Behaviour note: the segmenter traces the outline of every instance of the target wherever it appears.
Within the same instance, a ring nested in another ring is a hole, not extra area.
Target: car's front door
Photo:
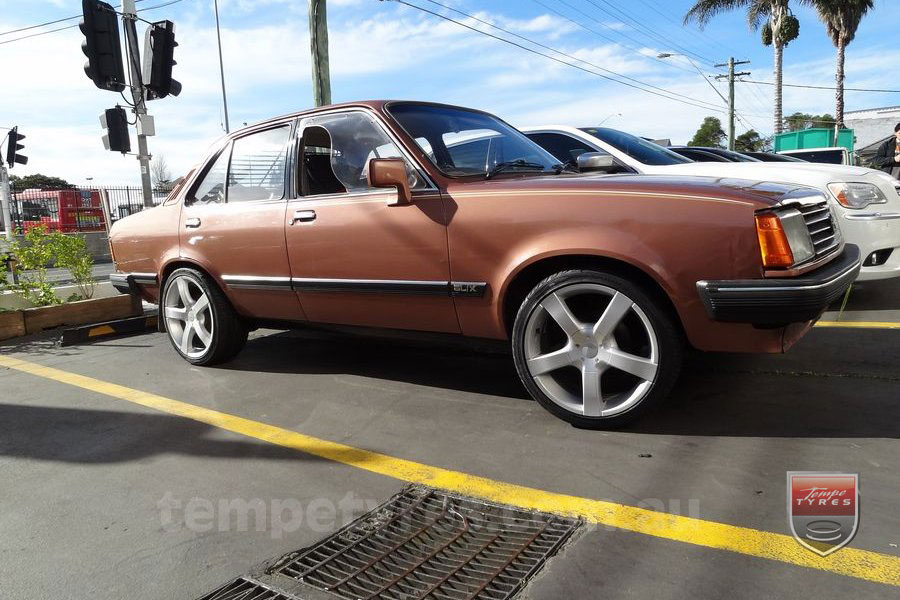
[[[369,111],[350,110],[302,119],[298,155],[298,197],[288,203],[285,228],[293,283],[309,320],[314,322],[446,332],[460,331],[449,289],[450,278],[445,211],[438,191],[399,149],[382,124]],[[371,188],[366,181],[369,159],[394,157],[406,159],[413,203],[398,206],[396,190]]]
[[[181,212],[180,233],[180,252],[183,257],[199,264],[220,281],[238,312],[259,318],[285,320],[302,320],[304,316],[296,295],[292,292],[284,229],[289,165],[292,134],[292,124],[281,124],[250,132],[228,143],[211,161],[187,195]]]

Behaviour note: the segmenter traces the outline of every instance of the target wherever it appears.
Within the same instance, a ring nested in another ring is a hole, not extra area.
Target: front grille
[[[825,201],[820,203],[802,204],[796,207],[802,214],[814,246],[816,259],[826,256],[837,250],[840,244],[840,235],[833,218],[832,213]]]
[[[488,503],[427,488],[411,487],[335,534],[309,549],[286,556],[270,570],[348,600],[369,599],[499,600],[511,598],[579,525],[580,521]]]

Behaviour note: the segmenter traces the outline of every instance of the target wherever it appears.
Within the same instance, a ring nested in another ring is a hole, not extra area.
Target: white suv
[[[858,280],[885,279],[900,276],[900,181],[881,171],[861,167],[795,162],[694,162],[650,141],[613,129],[598,127],[579,128],[556,125],[521,129],[528,137],[542,146],[563,163],[575,164],[577,156],[586,152],[595,152],[612,155],[614,164],[603,169],[607,173],[627,172],[657,175],[693,175],[736,178],[766,182],[793,183],[814,187],[822,191],[830,198],[846,241],[859,246],[864,263]]]

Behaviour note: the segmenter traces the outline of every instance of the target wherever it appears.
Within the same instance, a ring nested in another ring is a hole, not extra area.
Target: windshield
[[[689,159],[679,155],[659,145],[636,136],[620,131],[608,128],[588,127],[581,130],[607,143],[641,163],[647,165],[670,165],[694,162]]]
[[[491,115],[454,107],[408,103],[394,103],[387,108],[390,113],[442,173],[454,177],[480,175],[485,176],[500,172],[497,165],[505,165],[504,173],[540,173],[546,171],[557,171],[560,162],[520,132]]]
[[[758,159],[754,157],[748,155],[725,149],[715,149],[715,153],[719,154],[736,162],[763,162]]]
[[[844,155],[843,150],[814,150],[799,152],[791,152],[790,156],[803,159],[807,162],[834,164],[844,164]]]

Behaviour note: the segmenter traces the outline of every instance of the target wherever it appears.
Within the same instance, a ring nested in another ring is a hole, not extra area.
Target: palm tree
[[[779,134],[782,130],[782,77],[783,49],[789,39],[785,40],[785,26],[789,18],[793,19],[788,8],[789,0],[696,0],[695,4],[684,17],[685,26],[695,20],[702,29],[713,17],[725,12],[737,9],[746,9],[748,25],[755,31],[765,21],[770,31],[774,54],[774,131]],[[834,0],[839,4],[841,0]]]
[[[820,19],[824,24],[828,35],[837,49],[836,66],[836,108],[835,117],[837,130],[844,127],[844,80],[845,50],[847,45],[855,38],[855,34],[862,19],[870,9],[874,8],[874,0],[800,0],[807,4],[811,4],[816,8]]]

